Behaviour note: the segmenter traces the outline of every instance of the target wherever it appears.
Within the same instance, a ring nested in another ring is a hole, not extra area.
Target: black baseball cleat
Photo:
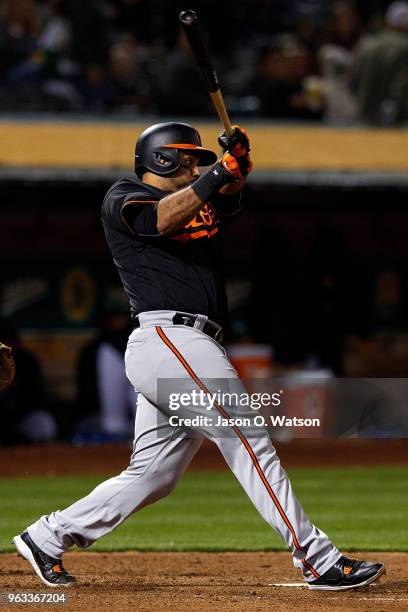
[[[377,580],[380,576],[385,574],[386,570],[384,564],[378,563],[372,563],[347,557],[343,555],[339,559],[333,566],[318,579],[307,584],[310,590],[343,590],[357,588],[365,586]]]
[[[65,570],[60,559],[51,557],[44,553],[31,539],[27,531],[24,531],[22,534],[14,537],[13,542],[20,556],[27,560],[31,565],[36,573],[45,584],[50,587],[68,587],[77,582],[76,579]]]

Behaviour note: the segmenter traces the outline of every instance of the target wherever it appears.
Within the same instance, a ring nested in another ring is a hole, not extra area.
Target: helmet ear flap
[[[159,148],[147,153],[143,158],[143,162],[142,164],[138,155],[135,156],[135,170],[139,177],[145,172],[148,171],[152,172],[161,176],[171,176],[177,172],[181,165],[181,155],[177,149],[163,149]]]
[[[164,152],[160,151],[153,151],[154,164],[160,166],[164,170],[173,171],[175,164],[177,165],[179,160],[174,157],[180,158],[177,150],[171,150],[171,149]],[[175,152],[177,156],[171,154]]]

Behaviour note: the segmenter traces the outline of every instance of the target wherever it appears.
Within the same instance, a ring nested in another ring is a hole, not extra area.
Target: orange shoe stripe
[[[237,434],[249,454],[256,469],[268,493],[272,499],[276,507],[289,530],[292,536],[293,542],[297,550],[304,552],[297,539],[294,529],[284,511],[272,489],[268,482],[264,473],[252,448],[242,432],[237,426],[231,426],[233,431]],[[160,326],[156,326],[156,331],[163,341],[178,359],[196,383],[205,393],[209,393],[209,391],[202,382],[187,362],[167,337]],[[315,569],[302,558],[302,564],[317,578],[321,577]],[[214,404],[220,413],[227,419],[231,418],[224,408],[215,401]]]

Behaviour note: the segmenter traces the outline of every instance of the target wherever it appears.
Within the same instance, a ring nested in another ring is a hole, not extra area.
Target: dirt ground
[[[65,554],[65,565],[77,578],[80,585],[62,590],[68,597],[68,606],[31,604],[36,609],[67,609],[85,612],[89,610],[186,610],[193,611],[226,610],[242,610],[249,611],[306,609],[322,611],[349,610],[408,610],[408,554],[390,553],[360,553],[363,557],[373,561],[378,559],[386,563],[387,575],[373,585],[353,591],[335,592],[313,592],[304,587],[272,586],[281,583],[302,584],[301,576],[293,567],[289,553],[110,553],[84,553]],[[62,592],[43,587],[26,562],[13,554],[5,554],[0,556],[0,592],[14,591],[33,592]],[[11,610],[21,606],[14,605],[7,608]]]
[[[65,566],[78,578],[78,586],[61,591],[68,596],[68,605],[49,604],[11,605],[0,603],[0,610],[14,610],[22,607],[40,610],[67,609],[84,612],[91,610],[158,610],[219,611],[240,610],[250,611],[307,609],[320,611],[353,610],[408,610],[408,553],[353,553],[353,556],[386,562],[387,575],[374,585],[356,591],[336,592],[313,592],[304,587],[299,572],[294,569],[290,554],[281,552],[251,553],[101,553],[66,553],[64,557]],[[131,450],[129,446],[73,447],[53,445],[0,449],[0,477],[92,473],[117,473],[127,466]],[[275,444],[284,467],[325,467],[360,465],[408,465],[408,440],[298,440]],[[46,588],[34,574],[27,562],[13,554],[1,554],[0,559],[0,593],[21,591],[26,592],[51,593],[62,592]],[[205,443],[189,469],[225,469],[225,463],[213,444]],[[273,586],[281,583],[297,584],[302,586]]]
[[[67,445],[52,444],[40,446],[26,446],[6,448],[0,448],[0,477],[47,475],[70,474],[116,474],[127,467],[131,452],[131,445],[110,445],[74,447]],[[328,467],[362,465],[408,465],[408,439],[389,440],[385,439],[374,440],[354,439],[300,439],[286,442],[274,442],[277,452],[284,467]],[[227,469],[224,459],[214,444],[205,441],[190,466],[189,470],[212,470]]]

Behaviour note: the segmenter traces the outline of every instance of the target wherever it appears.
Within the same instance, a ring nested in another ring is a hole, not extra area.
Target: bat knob
[[[188,9],[180,11],[179,15],[179,19],[183,24],[188,25],[189,25],[197,21],[197,13],[193,10]]]

